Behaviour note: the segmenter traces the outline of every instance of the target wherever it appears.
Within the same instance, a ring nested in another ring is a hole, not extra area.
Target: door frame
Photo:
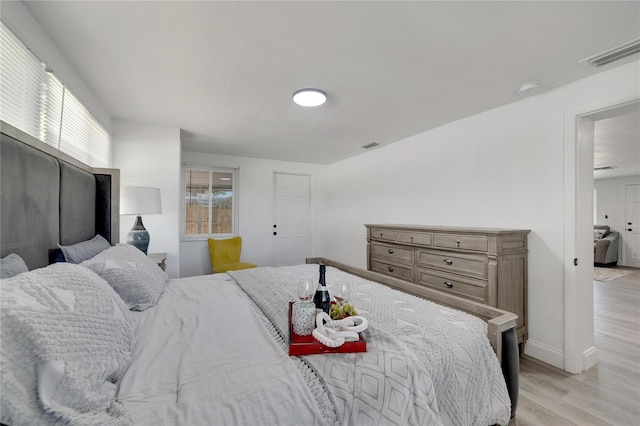
[[[628,220],[628,215],[631,210],[629,205],[628,194],[630,186],[636,186],[640,187],[640,183],[629,183],[624,185],[625,188],[624,191],[625,206],[623,228],[624,236],[625,238],[628,226],[627,224]],[[621,248],[622,252],[621,254],[624,265],[632,267],[639,267],[634,265],[629,265],[629,256],[630,246],[627,244],[628,240],[624,238],[625,244],[623,244]],[[640,222],[640,216],[637,221],[634,226]]]
[[[593,174],[594,148],[593,127],[595,121],[617,115],[626,107],[640,101],[636,94],[601,101],[565,112],[564,153],[564,291],[564,369],[571,373],[577,374],[588,369],[597,363],[597,349],[594,343],[593,320],[593,265],[591,239],[592,233],[587,232],[584,224],[593,222]],[[577,266],[573,263],[577,258]]]

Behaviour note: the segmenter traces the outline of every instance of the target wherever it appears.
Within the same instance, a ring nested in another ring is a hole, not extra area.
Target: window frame
[[[238,231],[239,227],[239,213],[238,209],[239,187],[239,167],[218,166],[196,163],[183,163],[181,174],[181,241],[197,241],[206,240],[209,238],[225,238],[239,235]],[[186,200],[187,188],[186,175],[189,170],[205,171],[209,173],[209,191],[211,194],[212,186],[212,177],[214,172],[223,173],[230,173],[232,176],[232,228],[230,233],[212,233],[212,197],[209,196],[207,213],[208,219],[209,233],[203,234],[187,234],[186,230],[187,224],[187,216],[186,212],[187,206],[187,198]]]

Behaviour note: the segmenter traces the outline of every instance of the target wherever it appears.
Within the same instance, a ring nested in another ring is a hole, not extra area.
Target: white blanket
[[[396,425],[419,424],[487,425],[508,423],[510,414],[510,401],[498,361],[486,336],[486,323],[475,317],[345,273],[335,268],[327,268],[327,281],[331,293],[331,283],[348,281],[354,293],[352,301],[359,313],[369,319],[369,328],[364,333],[367,343],[367,352],[335,355],[316,355],[303,357],[316,371],[329,391],[341,424],[375,424]],[[290,267],[248,269],[250,270],[228,272],[256,303],[284,336],[288,336],[287,312],[281,308],[295,293],[296,281],[302,276],[317,275],[318,265],[299,265]]]
[[[366,333],[367,353],[288,357],[285,350],[288,337],[287,302],[295,297],[295,283],[301,275],[317,274],[318,265],[300,265],[294,267],[258,268],[208,276],[171,280],[157,306],[141,313],[135,335],[131,365],[121,382],[118,397],[136,424],[226,425],[401,424],[434,424],[475,425],[508,424],[510,403],[499,365],[486,337],[486,324],[476,318],[344,273],[327,267],[327,282],[349,280],[355,292],[352,303],[371,323]]]
[[[244,294],[226,274],[170,280],[157,306],[141,313],[135,334],[132,357],[133,361],[121,382],[118,397],[136,424],[187,425],[303,425],[326,424],[319,408],[294,362],[278,345],[262,324]]]

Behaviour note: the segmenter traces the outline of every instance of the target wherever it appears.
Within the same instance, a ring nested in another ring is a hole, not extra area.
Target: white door
[[[311,256],[311,217],[310,176],[280,173],[274,173],[274,209],[272,266],[279,266],[299,264],[304,263],[306,258]]]
[[[627,266],[640,268],[640,185],[636,184],[626,185],[626,197],[625,220],[625,225],[623,235],[623,240]]]

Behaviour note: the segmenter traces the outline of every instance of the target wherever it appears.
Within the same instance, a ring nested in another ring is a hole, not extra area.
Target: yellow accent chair
[[[239,235],[228,239],[208,239],[208,243],[213,273],[220,273],[232,270],[239,270],[253,268],[257,267],[257,265],[240,261],[242,245],[242,239]]]

